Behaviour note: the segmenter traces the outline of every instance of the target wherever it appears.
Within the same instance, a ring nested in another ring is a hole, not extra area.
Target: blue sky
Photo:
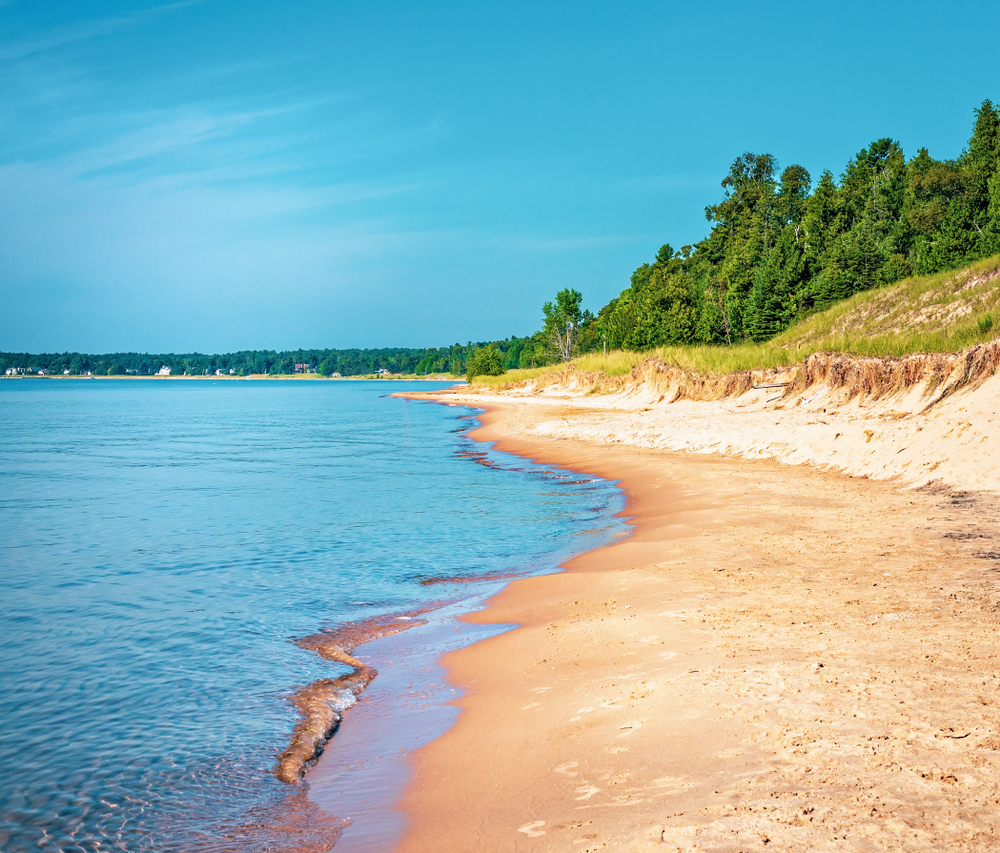
[[[959,155],[972,129],[973,111],[984,98],[1000,99],[1000,77],[992,44],[1000,27],[1000,4],[908,2],[784,3],[438,3],[194,0],[161,5],[121,0],[78,2],[0,0],[0,351],[218,351],[254,348],[428,346],[529,334],[541,325],[541,305],[563,287],[576,287],[594,311],[628,285],[630,272],[668,241],[677,248],[707,234],[704,207],[721,199],[720,183],[734,158],[747,150],[839,175],[850,156],[875,139],[891,135],[911,157],[921,145],[941,159]]]

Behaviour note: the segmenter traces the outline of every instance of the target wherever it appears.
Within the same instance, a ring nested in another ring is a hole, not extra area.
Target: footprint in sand
[[[545,821],[533,821],[518,828],[518,833],[523,833],[531,837],[540,837],[546,834],[546,831],[540,828],[545,825]]]
[[[655,778],[645,790],[655,790],[668,791],[672,793],[680,793],[695,786],[695,784],[689,780],[678,777],[668,777]]]
[[[617,735],[620,738],[625,737],[642,727],[645,720],[636,720],[624,724],[618,727],[622,734]]]
[[[740,756],[745,754],[745,750],[737,749],[732,749],[726,751],[720,752],[716,755],[720,759],[728,759]]]

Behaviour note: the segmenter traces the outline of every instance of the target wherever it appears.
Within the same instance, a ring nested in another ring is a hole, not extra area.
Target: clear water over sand
[[[266,817],[291,791],[273,777],[275,757],[287,745],[296,716],[287,699],[299,686],[348,671],[296,646],[293,640],[342,623],[462,596],[461,585],[420,583],[430,578],[545,571],[621,532],[622,495],[611,483],[535,467],[495,452],[481,458],[467,435],[469,410],[383,398],[402,383],[118,380],[80,381],[21,380],[0,382],[0,525],[0,768],[0,850],[262,850],[269,842],[245,835],[247,824]]]

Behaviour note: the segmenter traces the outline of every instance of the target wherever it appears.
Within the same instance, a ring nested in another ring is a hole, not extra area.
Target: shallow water
[[[484,593],[482,586],[420,583],[429,578],[542,572],[621,533],[622,494],[610,483],[538,467],[480,447],[466,437],[470,411],[382,397],[403,383],[107,380],[13,380],[0,382],[0,591],[0,850],[23,851],[251,850],[268,848],[273,841],[246,835],[246,823],[261,822],[294,791],[274,778],[275,756],[286,747],[297,718],[287,698],[300,686],[348,671],[294,644],[295,639],[350,621]]]

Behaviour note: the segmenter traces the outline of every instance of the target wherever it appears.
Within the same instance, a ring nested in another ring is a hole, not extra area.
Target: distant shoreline
[[[13,376],[0,376],[0,380],[90,380],[94,379],[105,380],[125,379],[132,380],[285,380],[307,381],[311,380],[334,381],[426,381],[462,383],[465,379],[439,375],[418,376],[407,374],[341,376],[335,377],[318,374],[252,374],[247,376],[229,375],[172,375],[168,376],[154,375],[72,375],[52,374],[46,375],[26,374]]]

